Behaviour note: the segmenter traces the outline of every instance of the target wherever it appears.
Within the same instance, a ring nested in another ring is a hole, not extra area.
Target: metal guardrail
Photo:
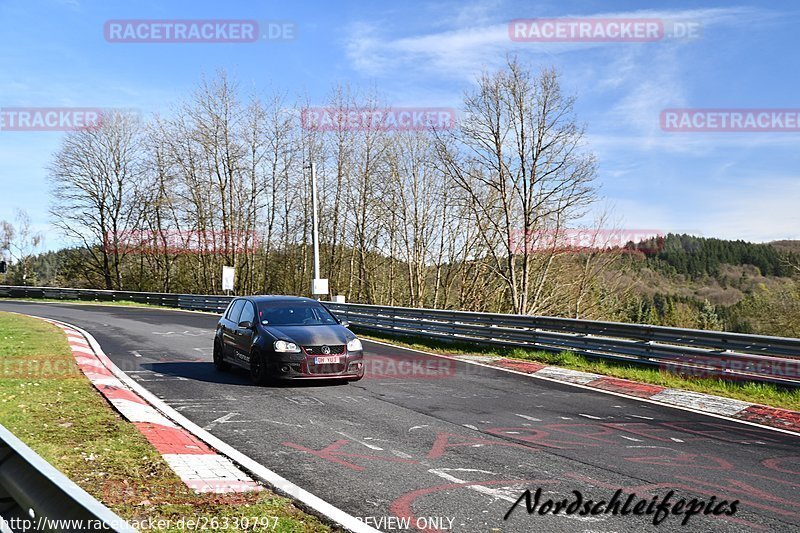
[[[83,490],[48,463],[0,424],[0,530],[13,532],[36,531],[68,532],[93,530],[136,533],[134,528]]]
[[[220,295],[201,295],[123,291],[65,288],[45,287],[9,286],[0,286],[0,297],[19,298],[97,301],[119,302],[124,301],[194,310],[221,312],[225,310],[232,297]]]
[[[658,366],[674,372],[696,376],[769,382],[792,387],[800,386],[800,339],[634,324],[524,315],[497,314],[325,302],[326,306],[340,317],[365,330],[472,343],[516,346],[556,352],[569,351],[592,358]]]
[[[400,335],[412,335],[450,341],[524,347],[558,352],[568,350],[588,357],[657,366],[676,372],[692,375],[767,382],[794,387],[800,386],[800,339],[622,323],[523,315],[500,314],[323,302],[330,310],[361,329]],[[0,297],[69,299],[103,301],[130,301],[195,310],[222,312],[232,298],[227,296],[172,294],[38,287],[0,286]]]

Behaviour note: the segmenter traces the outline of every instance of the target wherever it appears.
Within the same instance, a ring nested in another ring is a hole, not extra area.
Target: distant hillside
[[[790,252],[796,254],[800,254],[800,240],[780,240],[778,241],[773,241],[769,243],[773,247],[783,252]]]
[[[668,275],[681,274],[697,279],[706,276],[719,277],[723,272],[723,265],[744,266],[748,265],[756,267],[761,275],[768,276],[787,277],[793,274],[792,264],[800,264],[800,241],[777,241],[781,243],[792,243],[799,249],[795,250],[789,245],[755,244],[740,240],[734,241],[685,235],[670,234],[664,237],[647,240],[637,244],[635,248],[644,252],[651,267]]]
[[[800,337],[800,241],[780,241],[762,244],[680,235],[668,235],[662,238],[652,239],[626,247],[641,252],[636,269],[629,273],[633,297],[628,301],[621,319],[628,321],[686,327],[695,327],[783,336]]]

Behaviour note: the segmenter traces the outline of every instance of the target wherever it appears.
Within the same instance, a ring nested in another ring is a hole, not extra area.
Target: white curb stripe
[[[230,460],[222,456],[214,454],[163,454],[162,456],[174,471],[185,481],[201,480],[206,481],[247,481],[251,479],[236,467]]]
[[[566,381],[572,383],[585,384],[600,378],[604,376],[601,375],[557,367],[547,366],[534,373],[541,376],[547,377],[561,381]]]
[[[726,398],[700,393],[677,389],[667,389],[650,397],[650,399],[678,405],[686,406],[723,415],[731,416],[755,404],[733,399]]]
[[[127,399],[119,398],[109,398],[108,400],[128,421],[136,423],[150,423],[172,428],[178,427],[175,424],[152,408],[151,406],[135,402]]]

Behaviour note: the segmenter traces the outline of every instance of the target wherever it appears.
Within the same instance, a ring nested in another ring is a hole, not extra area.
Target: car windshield
[[[290,326],[305,325],[309,326],[338,324],[330,312],[321,305],[314,302],[275,301],[277,302],[258,302],[259,318],[262,324],[272,326]]]

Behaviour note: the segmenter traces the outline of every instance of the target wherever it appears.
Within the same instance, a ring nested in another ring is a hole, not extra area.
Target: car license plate
[[[340,362],[340,356],[323,356],[321,357],[315,357],[315,364],[319,365],[322,364],[336,364]]]

